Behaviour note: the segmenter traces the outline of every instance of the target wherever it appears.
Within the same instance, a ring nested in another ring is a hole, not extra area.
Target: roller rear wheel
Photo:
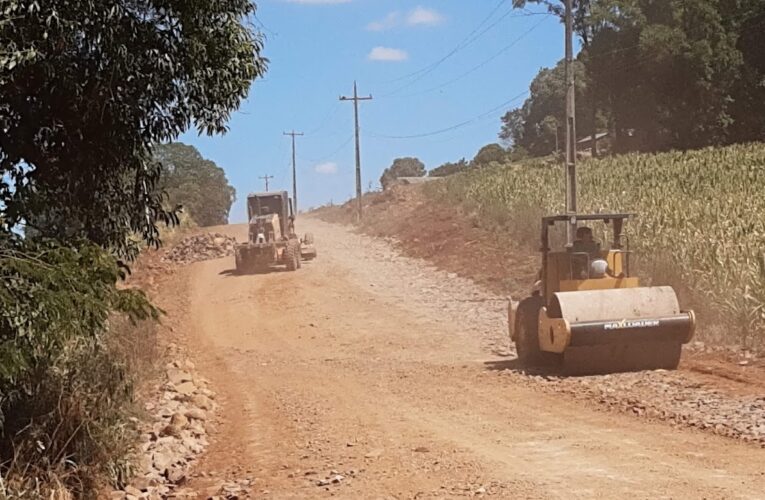
[[[533,296],[525,299],[519,304],[515,315],[515,326],[516,338],[515,343],[519,363],[525,367],[530,367],[551,366],[560,362],[560,355],[542,351],[539,346],[538,329],[538,322],[539,312],[543,305],[543,301],[541,297],[537,296]]]

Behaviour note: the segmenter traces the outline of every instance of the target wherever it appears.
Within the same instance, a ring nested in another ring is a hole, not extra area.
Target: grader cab
[[[247,201],[248,221],[248,242],[237,245],[235,249],[236,270],[241,273],[263,271],[274,265],[285,265],[287,270],[294,271],[301,267],[301,255],[307,251],[309,256],[313,247],[313,237],[309,234],[301,241],[295,233],[295,219],[290,200],[286,191],[249,194]],[[304,250],[302,242],[306,241]]]
[[[532,294],[518,303],[511,301],[508,313],[510,336],[515,343],[520,362],[525,365],[561,365],[565,374],[592,374],[651,369],[675,369],[679,362],[682,344],[689,342],[695,332],[695,317],[693,311],[681,311],[674,290],[666,286],[641,286],[638,277],[633,275],[630,268],[630,251],[623,245],[622,228],[632,214],[599,214],[595,215],[561,215],[542,218],[542,265],[538,281]],[[572,224],[571,216],[577,220],[573,224],[603,223],[611,227],[612,241],[609,248],[604,250],[591,237],[591,229],[586,225],[578,228],[576,241],[554,251],[550,246],[550,229],[559,223]]]

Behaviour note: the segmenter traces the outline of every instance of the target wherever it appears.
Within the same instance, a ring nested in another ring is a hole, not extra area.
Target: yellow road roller
[[[679,362],[682,344],[689,342],[694,334],[696,323],[693,311],[681,310],[674,290],[667,286],[641,286],[638,278],[630,273],[630,252],[622,243],[622,227],[633,214],[616,213],[591,215],[571,214],[551,216],[542,218],[541,244],[542,264],[538,279],[531,294],[519,302],[511,301],[508,314],[510,336],[515,345],[520,363],[525,366],[553,365],[564,374],[579,375],[658,369],[675,369]],[[550,249],[551,229],[558,224],[576,227],[576,239],[558,249]],[[592,237],[592,224],[606,224],[613,241],[604,250]]]

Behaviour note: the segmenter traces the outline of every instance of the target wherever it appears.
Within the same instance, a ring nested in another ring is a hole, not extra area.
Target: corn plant
[[[733,340],[744,345],[765,342],[765,184],[765,144],[748,144],[719,148],[658,154],[632,154],[582,162],[578,170],[580,212],[626,211],[639,214],[628,226],[632,249],[639,253],[645,269],[671,268],[683,286],[692,292],[696,308],[710,312],[709,316],[719,318]],[[561,212],[564,208],[564,172],[559,162],[542,159],[470,171],[447,178],[445,182],[425,188],[431,195],[462,203],[469,210],[477,213],[486,224],[506,230],[512,236],[528,240],[538,234],[539,214]]]

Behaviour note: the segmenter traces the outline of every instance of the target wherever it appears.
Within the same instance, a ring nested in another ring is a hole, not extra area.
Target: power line
[[[500,0],[498,3],[482,21],[461,41],[448,53],[440,59],[433,63],[416,71],[388,81],[393,82],[400,81],[433,69],[463,48],[462,45],[470,39],[508,0]]]
[[[324,128],[329,121],[336,113],[340,108],[339,102],[335,102],[333,106],[332,106],[327,114],[323,117],[318,126],[311,130],[306,133],[308,135],[312,135]]]
[[[252,15],[255,20],[260,27],[269,34],[274,36],[274,37],[278,36],[278,33],[268,28],[260,19],[255,12]]]
[[[471,42],[478,39],[484,34],[489,31],[516,10],[515,8],[511,8],[501,16],[497,20],[475,36],[475,37]],[[547,16],[552,15],[546,12],[531,12],[524,8],[524,13],[511,16],[509,17],[514,18],[527,17],[540,15]]]
[[[276,169],[275,174],[273,177],[273,181],[268,182],[276,186],[283,185],[285,171],[289,171],[289,149],[284,146],[284,142],[278,141],[278,149],[275,153],[274,158],[274,164],[278,164],[280,167]],[[285,165],[286,169],[281,168],[281,165]]]
[[[305,159],[312,163],[319,163],[324,161],[330,158],[342,150],[354,139],[354,135],[352,133],[347,139],[330,153],[327,154],[318,159]]]
[[[448,86],[459,81],[485,66],[502,55],[516,45],[541,25],[545,21],[550,14],[545,14],[546,17],[541,20],[521,35],[487,59],[463,73],[454,78],[435,86],[416,93],[408,94],[401,97],[409,97],[416,96],[432,92]]]
[[[527,17],[535,15],[541,15],[546,18],[552,14],[546,13],[539,13],[527,12],[511,16],[510,15],[515,9],[511,8],[498,19],[479,33],[470,35],[452,50],[440,59],[428,66],[410,75],[416,77],[390,92],[382,95],[381,97],[388,97],[394,95],[407,88],[419,81],[434,70],[453,55],[469,46],[494,27],[509,16],[513,18],[522,17]],[[473,33],[477,32],[476,28]]]
[[[458,129],[475,122],[488,116],[516,101],[529,93],[529,91],[524,91],[516,96],[491,109],[472,118],[445,128],[429,132],[410,135],[399,136],[370,133],[371,137],[387,139],[411,139],[420,138],[437,135],[454,130]]]

